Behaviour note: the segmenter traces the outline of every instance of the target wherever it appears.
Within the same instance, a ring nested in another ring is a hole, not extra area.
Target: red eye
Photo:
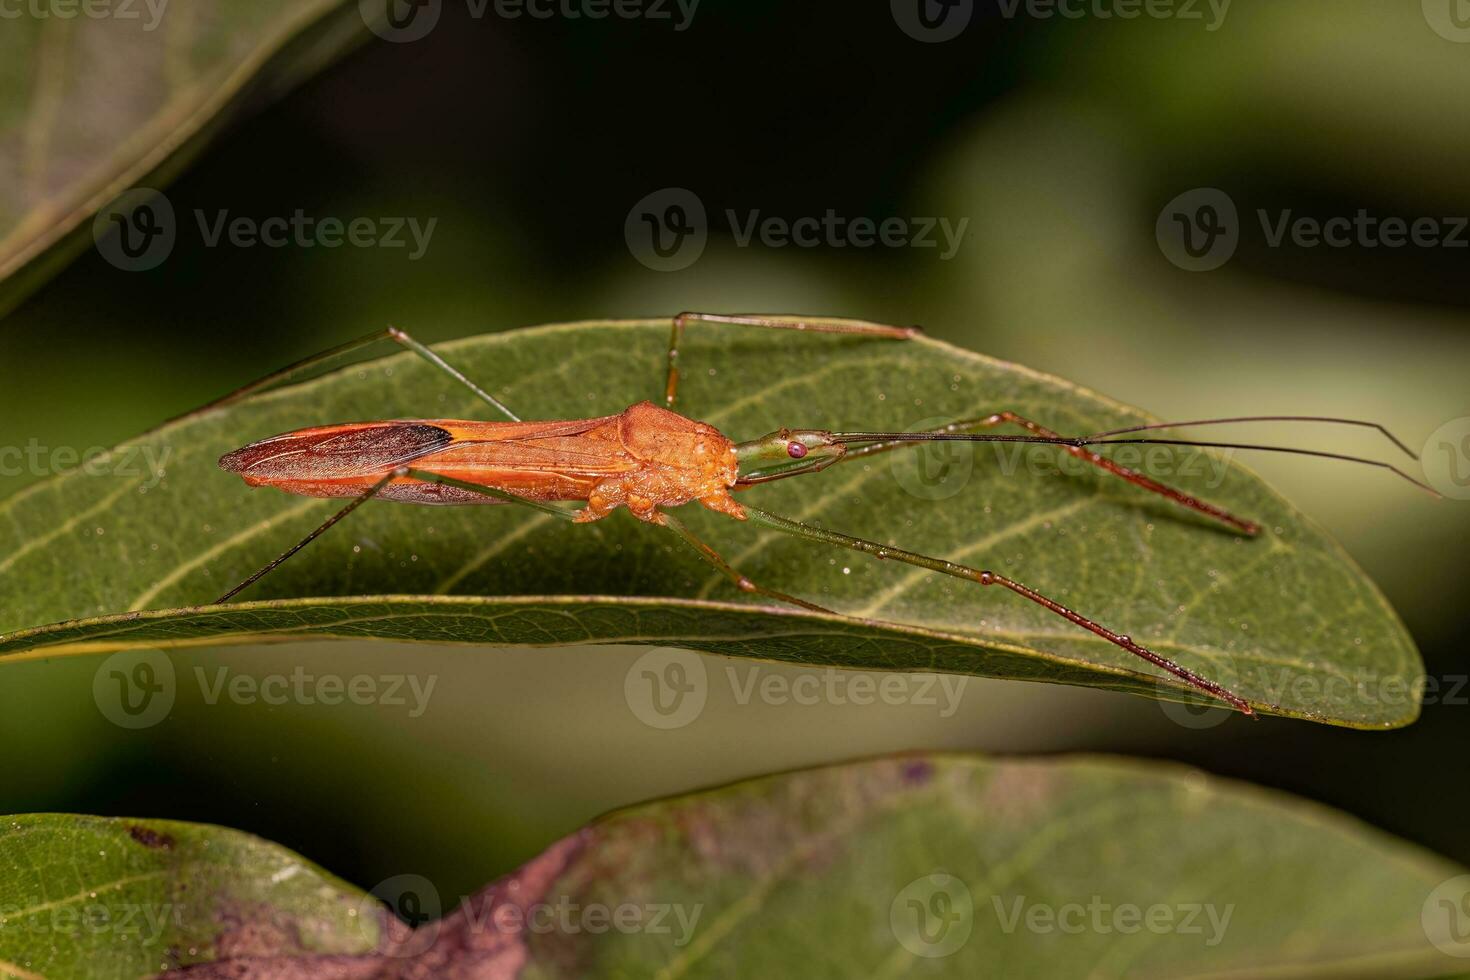
[[[793,442],[788,443],[787,450],[789,456],[794,459],[800,459],[806,457],[808,450],[804,445],[798,442]]]

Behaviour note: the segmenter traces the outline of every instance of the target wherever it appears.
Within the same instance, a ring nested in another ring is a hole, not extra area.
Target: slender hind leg
[[[223,604],[265,576],[304,548],[318,537],[368,500],[373,498],[397,476],[402,475],[402,471],[395,471],[386,475],[362,494],[343,507],[301,540],[214,601],[214,605]]]
[[[243,386],[198,408],[169,420],[167,424],[189,418],[235,402],[249,395],[262,392],[284,383],[301,372],[384,340],[390,340],[420,357],[468,389],[478,397],[512,421],[521,421],[508,407],[473,382],[429,348],[398,328],[390,326],[310,356]]]
[[[785,593],[759,585],[734,568],[713,548],[693,534],[681,521],[667,512],[661,512],[662,522],[692,546],[705,560],[733,582],[742,591],[766,596],[775,600],[818,612],[833,614],[830,610]]]
[[[427,471],[405,466],[396,469],[386,475],[362,494],[354,499],[296,544],[268,563],[215,601],[214,604],[222,604],[255,583],[303,549],[322,534],[364,503],[376,496],[393,480],[401,478],[413,479],[457,487],[507,502],[523,505],[565,520],[574,520],[577,511],[559,507],[540,501],[532,500],[492,487],[460,480]]]
[[[1065,445],[1067,438],[1035,422],[1010,411],[1004,411],[981,418],[962,420],[927,431],[938,432],[976,431],[1005,424],[1014,424],[1039,437],[1061,440],[1066,451],[1075,457],[1144,489],[1164,497],[1183,507],[1199,512],[1251,536],[1260,532],[1256,522],[1241,518],[1218,506],[1199,499],[1185,492],[1157,481],[1139,472],[1114,461],[1085,445]],[[901,448],[922,445],[914,442],[881,442],[848,451],[842,461]]]
[[[1242,698],[1185,667],[1134,642],[1130,636],[1117,633],[1027,586],[996,573],[896,548],[771,514],[745,504],[751,522],[810,540],[897,561],[977,583],[983,586],[1000,585],[1036,604],[1173,675],[1193,687],[1220,699],[1246,715],[1255,715],[1250,704]]]
[[[680,376],[678,365],[679,349],[686,327],[694,322],[823,333],[854,335],[903,340],[910,339],[922,332],[916,327],[897,327],[860,320],[828,317],[802,317],[744,314],[714,314],[683,312],[673,318],[667,357],[668,370],[665,392],[665,407],[672,408],[675,403]]]

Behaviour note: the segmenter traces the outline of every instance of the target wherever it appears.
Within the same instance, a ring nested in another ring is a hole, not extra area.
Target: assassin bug
[[[908,564],[986,586],[999,585],[1152,664],[1249,716],[1251,705],[1229,690],[1020,582],[1003,575],[792,520],[735,499],[731,493],[760,484],[815,473],[839,463],[928,441],[1053,444],[1103,471],[1252,537],[1260,531],[1256,523],[1113,461],[1095,447],[1120,443],[1264,450],[1344,460],[1385,468],[1433,494],[1433,490],[1389,463],[1317,450],[1238,443],[1153,438],[1151,431],[1173,427],[1273,421],[1337,423],[1375,429],[1413,459],[1418,456],[1383,427],[1372,422],[1310,416],[1257,416],[1141,425],[1078,437],[1063,436],[1013,412],[1002,411],[920,432],[849,432],[782,428],[754,440],[737,443],[710,425],[676,414],[680,343],[690,325],[757,327],[903,341],[919,330],[846,319],[684,313],[672,319],[663,406],[641,401],[612,416],[552,421],[526,421],[408,334],[392,326],[296,363],[201,409],[216,407],[285,380],[299,371],[381,340],[391,340],[428,361],[504,416],[504,421],[421,419],[347,423],[302,429],[258,441],[223,456],[218,464],[253,486],[268,486],[303,496],[353,498],[314,531],[215,601],[226,603],[373,497],[419,504],[454,505],[512,503],[534,508],[573,523],[597,522],[622,506],[644,523],[669,529],[741,590],[813,611],[830,610],[747,579],[670,511],[693,501],[721,514],[809,540]],[[1020,427],[1024,436],[981,432],[1002,425]],[[579,510],[557,506],[568,501],[586,502]]]

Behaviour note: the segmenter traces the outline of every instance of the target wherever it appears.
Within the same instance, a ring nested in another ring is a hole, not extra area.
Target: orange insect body
[[[577,521],[596,521],[623,505],[642,521],[664,523],[657,509],[695,502],[743,521],[746,512],[729,494],[739,475],[734,443],[713,427],[644,401],[616,415],[587,419],[535,422],[488,422],[453,420],[401,420],[342,424],[302,429],[253,443],[220,458],[220,467],[239,474],[251,486],[270,486],[294,494],[316,497],[358,497],[396,469],[411,464],[449,478],[479,484],[540,501],[587,501]],[[404,476],[393,479],[378,493],[382,498],[421,504],[494,504],[502,501],[457,487]]]

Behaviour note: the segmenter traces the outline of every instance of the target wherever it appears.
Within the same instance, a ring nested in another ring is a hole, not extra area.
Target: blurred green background
[[[1254,215],[1440,217],[1470,214],[1469,45],[1440,36],[1418,3],[1334,0],[1233,3],[1221,23],[1201,4],[1204,20],[1002,16],[999,2],[982,3],[959,38],[929,45],[905,35],[885,4],[843,7],[706,0],[683,32],[667,21],[474,18],[452,1],[427,39],[402,45],[373,40],[274,106],[228,130],[167,193],[179,213],[438,218],[428,253],[411,262],[403,249],[205,248],[187,218],[175,253],[156,271],[128,274],[90,250],[0,323],[0,412],[8,444],[109,445],[305,354],[393,321],[429,341],[550,321],[696,310],[813,312],[925,325],[933,335],[1071,379],[1167,417],[1273,412],[1354,415],[1382,420],[1416,447],[1444,422],[1470,415],[1470,249],[1271,246]],[[1464,763],[1470,696],[1464,650],[1470,503],[1428,500],[1386,475],[1327,462],[1261,457],[1250,462],[1345,543],[1398,608],[1457,703],[1431,704],[1411,729],[1376,735],[1275,720],[1186,727],[1148,700],[1068,688],[971,680],[952,716],[930,706],[740,704],[712,657],[710,704],[692,725],[666,732],[646,727],[625,704],[622,681],[640,649],[508,650],[345,644],[193,651],[174,656],[181,677],[222,664],[242,673],[410,673],[437,681],[427,712],[412,719],[402,707],[207,705],[189,683],[165,723],[122,731],[100,716],[90,692],[99,660],[83,657],[7,665],[0,688],[0,812],[51,810],[208,820],[252,831],[289,845],[363,887],[404,872],[429,876],[446,896],[470,892],[604,809],[758,773],[898,749],[949,748],[1004,752],[1108,751],[1175,759],[1316,798],[1468,863],[1462,815],[1470,799]],[[969,218],[961,249],[948,261],[936,249],[739,247],[721,216],[726,208],[791,219],[821,215]],[[672,185],[695,191],[713,218],[708,250],[688,269],[658,273],[636,262],[624,237],[624,218],[644,195]],[[1155,239],[1155,221],[1171,199],[1198,186],[1225,190],[1241,211],[1241,245],[1221,269],[1195,273],[1174,266]],[[1367,436],[1283,427],[1274,439],[1382,454]]]

